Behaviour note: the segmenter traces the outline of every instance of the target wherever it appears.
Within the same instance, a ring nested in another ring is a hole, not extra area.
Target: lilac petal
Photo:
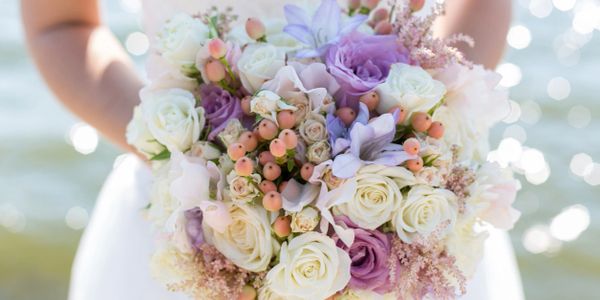
[[[320,190],[318,185],[311,184],[307,184],[303,185],[293,179],[288,182],[285,189],[282,193],[283,203],[283,208],[287,211],[293,212],[297,212],[302,211],[303,207],[311,203],[317,199]]]
[[[321,54],[319,51],[312,49],[302,49],[304,50],[299,50],[296,55],[297,58],[312,58],[321,56]]]
[[[369,142],[375,135],[374,128],[369,125],[357,124],[356,123],[350,133],[351,144],[350,149],[351,153],[357,157],[359,157],[362,149],[362,145]]]
[[[350,33],[355,30],[361,25],[368,19],[368,15],[358,14],[357,14],[346,21],[340,31],[340,35],[345,35]]]
[[[332,173],[337,177],[346,179],[351,177],[355,175],[357,171],[361,168],[362,162],[359,158],[353,155],[349,154],[341,154],[336,157],[332,165]]]
[[[406,152],[402,151],[390,151],[386,152],[383,152],[378,155],[375,160],[372,161],[373,164],[376,164],[388,166],[397,166],[403,163],[408,160],[416,158],[417,155],[411,155]]]
[[[323,0],[313,17],[311,26],[315,35],[325,35],[325,42],[331,38],[336,36],[340,30],[341,10],[336,0]]]
[[[334,156],[339,154],[346,150],[350,145],[350,141],[346,139],[342,138],[337,138],[332,144],[331,142],[332,148],[332,155]]]
[[[353,127],[355,123],[367,124],[369,120],[369,110],[366,104],[365,104],[361,102],[359,105],[359,111],[357,117],[352,125]]]
[[[284,8],[285,17],[289,24],[300,25],[308,25],[310,21],[310,19],[306,12],[301,8],[295,5],[288,4],[290,5],[285,5]]]
[[[307,26],[303,25],[295,24],[289,24],[291,25],[286,25],[283,30],[286,33],[295,38],[304,44],[309,45],[314,45],[314,40],[312,34]]]

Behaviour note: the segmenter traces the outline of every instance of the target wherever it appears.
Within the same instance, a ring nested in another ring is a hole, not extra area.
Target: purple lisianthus
[[[211,131],[208,138],[209,140],[213,140],[227,126],[228,120],[236,118],[242,118],[244,115],[241,106],[241,100],[232,95],[218,86],[205,84],[200,86],[201,105],[205,110],[206,118],[211,127]]]
[[[203,216],[202,212],[200,208],[195,208],[185,212],[184,215],[186,219],[186,223],[185,230],[188,237],[191,245],[195,250],[199,250],[201,245],[204,243],[204,239],[202,227]]]
[[[350,267],[351,278],[348,286],[359,289],[371,290],[381,294],[387,293],[391,290],[391,286],[389,262],[389,258],[391,254],[391,241],[388,235],[376,230],[368,230],[361,228],[354,223],[346,216],[341,215],[335,217],[336,224],[346,227],[354,231],[354,241],[350,247],[346,246],[334,233],[333,237],[339,247],[348,253],[351,260],[351,269]]]
[[[342,87],[337,96],[339,106],[350,106],[356,108],[358,98],[362,95],[372,90],[378,85],[385,81],[389,73],[390,68],[392,64],[400,62],[406,63],[409,61],[408,53],[397,41],[397,37],[389,35],[379,35],[373,36],[357,32],[353,32],[345,37],[338,43],[330,46],[325,56],[325,61],[329,71],[336,79],[338,83]]]

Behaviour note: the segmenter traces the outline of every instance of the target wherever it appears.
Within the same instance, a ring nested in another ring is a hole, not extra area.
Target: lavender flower
[[[346,251],[349,255],[352,263],[350,268],[351,278],[348,286],[359,289],[371,290],[381,294],[389,292],[392,288],[391,283],[388,262],[391,255],[391,241],[389,236],[377,230],[368,230],[361,228],[354,223],[346,216],[341,215],[335,217],[335,222],[354,231],[354,241],[350,247],[346,246],[334,233],[333,239],[336,240],[338,247]]]
[[[200,248],[204,243],[204,237],[202,227],[203,216],[201,208],[195,208],[187,211],[184,214],[187,222],[186,223],[185,229],[191,245],[195,250],[200,250]]]
[[[227,121],[233,118],[242,118],[244,115],[241,107],[241,103],[239,99],[228,92],[215,85],[202,85],[200,87],[201,105],[205,110],[207,120],[211,127],[211,131],[208,138],[209,140],[213,140],[220,132],[224,130],[228,122]]]
[[[396,166],[410,159],[417,157],[404,152],[402,146],[397,144],[392,144],[396,130],[396,124],[394,115],[388,113],[373,119],[367,124],[355,123],[350,132],[350,147],[348,152],[337,156],[334,161],[332,166],[333,174],[340,178],[349,178],[355,175],[358,170],[365,164],[377,164],[387,166]]]
[[[348,127],[335,115],[335,111],[333,108],[328,112],[326,120],[328,133],[330,141],[330,145],[332,146],[332,155],[334,156],[346,150],[350,145],[350,130],[353,128],[354,124],[360,123],[361,124],[367,124],[369,119],[369,111],[366,105],[360,102],[359,111],[357,117],[352,124]]]
[[[310,48],[298,52],[297,56],[302,58],[315,57],[323,55],[331,44],[335,43],[343,36],[353,31],[366,21],[367,16],[359,14],[345,21],[342,20],[342,11],[336,0],[323,0],[312,17],[303,9],[295,5],[286,5],[284,9],[288,24],[284,29],[284,31],[306,45]]]
[[[388,75],[391,65],[400,62],[409,62],[408,52],[397,42],[397,38],[391,35],[373,36],[357,32],[354,32],[345,37],[338,43],[330,47],[325,56],[325,60],[329,71],[336,79],[340,85],[341,89],[337,96],[339,106],[346,106],[357,107],[358,98],[362,95],[372,90],[380,84],[384,82]]]

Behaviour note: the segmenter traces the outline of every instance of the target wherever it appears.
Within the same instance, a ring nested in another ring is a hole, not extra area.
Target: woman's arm
[[[29,46],[38,68],[52,90],[65,105],[78,116],[96,128],[110,140],[125,149],[131,150],[125,139],[125,128],[132,115],[133,107],[139,102],[138,92],[142,85],[126,53],[111,32],[101,24],[97,0],[22,0],[22,13]]]
[[[460,50],[465,54],[467,58],[476,63],[482,64],[488,68],[493,69],[500,60],[504,51],[507,31],[510,23],[511,15],[511,0],[446,0],[446,15],[440,18],[435,25],[435,32],[437,36],[446,37],[456,33],[463,33],[472,37],[475,42],[475,47],[471,48],[466,45],[459,45]]]

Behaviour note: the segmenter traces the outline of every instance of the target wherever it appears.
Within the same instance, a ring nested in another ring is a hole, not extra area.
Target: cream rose
[[[376,110],[382,114],[387,112],[392,108],[396,106],[400,106],[406,109],[409,113],[416,112],[426,112],[437,104],[442,98],[446,91],[444,84],[439,81],[433,79],[429,73],[420,67],[399,63],[392,65],[388,76],[385,82],[379,85],[376,89],[380,96],[380,102]]]
[[[352,199],[335,207],[343,214],[346,215],[355,223],[363,228],[374,230],[385,223],[391,220],[393,215],[399,208],[403,199],[399,182],[404,181],[403,177],[408,176],[412,181],[412,174],[406,169],[399,167],[386,167],[378,165],[369,165],[361,169],[357,172],[356,179],[357,185]]]
[[[253,93],[259,90],[264,83],[274,77],[278,70],[285,66],[285,50],[269,44],[255,44],[247,46],[245,49],[237,64],[240,74],[240,78],[244,87],[248,92]]]
[[[446,228],[440,228],[446,233],[452,229],[456,220],[458,211],[456,202],[457,198],[455,194],[448,190],[444,189],[435,189],[426,185],[418,185],[412,187],[408,193],[400,208],[392,219],[392,224],[395,228],[400,239],[407,243],[411,243],[416,234],[426,237],[439,228],[445,222],[450,222]]]
[[[190,148],[192,144],[198,140],[206,122],[204,115],[204,111],[201,107],[196,108],[196,100],[193,95],[188,91],[180,89],[168,89],[170,90],[152,91],[144,91],[140,92],[141,100],[141,108],[149,131],[160,144],[164,145],[170,150],[175,149],[182,152],[186,151]]]
[[[227,177],[229,187],[227,195],[229,196],[230,200],[236,203],[247,203],[252,201],[258,197],[261,193],[257,186],[261,182],[261,178],[259,174],[254,174],[250,177],[246,177],[238,176],[235,172],[231,172]]]
[[[330,159],[331,157],[331,147],[328,141],[323,140],[313,144],[308,147],[306,154],[307,160],[315,164],[319,164]]]
[[[316,113],[310,113],[304,121],[300,124],[299,129],[300,135],[308,145],[313,144],[320,141],[327,140],[328,134],[326,127],[326,120],[324,116],[320,114]]]
[[[253,97],[251,101],[251,112],[255,113],[260,116],[267,119],[271,120],[277,123],[277,112],[281,110],[290,110],[294,111],[298,108],[287,104],[283,101],[281,97],[273,92],[266,90],[262,90]]]
[[[308,232],[294,238],[288,243],[282,245],[279,263],[267,273],[266,279],[273,291],[287,299],[289,297],[297,297],[303,299],[324,299],[343,289],[350,280],[350,269],[351,261],[347,253],[336,246],[335,242],[328,236],[315,232]]]
[[[200,141],[193,144],[188,154],[195,157],[199,157],[205,160],[213,160],[217,159],[221,156],[221,152],[216,145],[210,142],[204,141]]]
[[[292,218],[291,225],[292,232],[298,233],[302,233],[306,232],[311,231],[316,228],[319,223],[320,219],[320,215],[318,210],[309,206],[305,206],[300,212],[292,214]]]
[[[126,135],[127,141],[130,145],[134,146],[139,152],[143,153],[146,157],[150,158],[160,153],[165,150],[165,147],[156,141],[149,130],[147,125],[143,117],[141,108],[138,106],[134,108],[134,112],[133,117],[127,127]]]
[[[156,44],[157,49],[166,60],[175,65],[184,69],[188,69],[194,65],[196,56],[200,49],[209,37],[209,29],[200,19],[194,18],[187,14],[177,14],[166,22],[158,33]]]
[[[252,272],[261,272],[267,270],[269,264],[274,254],[278,251],[279,245],[272,235],[267,213],[261,206],[245,204],[236,205],[229,202],[228,207],[232,221],[222,233],[215,231],[211,228],[203,225],[204,234],[207,242],[215,247],[226,257],[238,266]]]
[[[232,119],[228,121],[227,125],[224,130],[220,132],[217,136],[222,143],[227,147],[231,144],[236,143],[242,133],[246,130],[238,119]]]

